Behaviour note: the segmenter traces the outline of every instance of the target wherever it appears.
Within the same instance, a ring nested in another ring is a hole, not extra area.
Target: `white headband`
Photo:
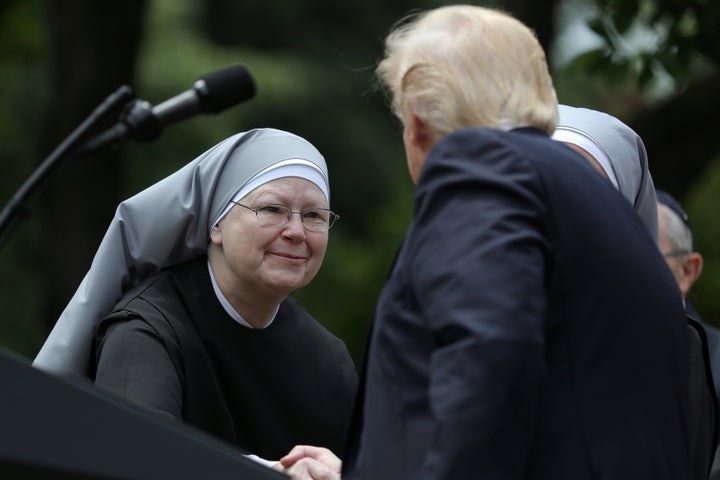
[[[568,129],[564,127],[559,127],[553,132],[552,139],[565,143],[569,143],[577,146],[588,152],[602,167],[609,179],[616,189],[619,189],[618,181],[612,167],[609,159],[602,148],[589,137],[575,130]]]
[[[297,177],[305,179],[316,185],[323,193],[329,205],[330,201],[328,188],[326,179],[323,173],[314,163],[300,159],[289,159],[268,167],[257,174],[243,185],[212,224],[214,226],[234,207],[235,203],[239,201],[256,188],[271,181],[285,177]]]

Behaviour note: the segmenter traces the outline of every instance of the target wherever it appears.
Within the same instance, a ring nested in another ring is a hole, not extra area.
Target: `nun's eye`
[[[258,216],[263,215],[263,216],[283,218],[287,218],[291,212],[291,210],[289,207],[281,205],[266,205],[257,209]]]

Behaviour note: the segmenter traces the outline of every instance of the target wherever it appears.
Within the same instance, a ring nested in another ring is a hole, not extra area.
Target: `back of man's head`
[[[410,18],[395,29],[386,39],[385,57],[378,66],[377,74],[392,96],[394,111],[405,122],[411,112],[429,126],[438,138],[461,128],[472,127],[510,128],[528,126],[538,128],[552,135],[557,121],[557,98],[549,72],[544,51],[531,30],[513,17],[500,11],[471,5],[453,5],[438,8]]]

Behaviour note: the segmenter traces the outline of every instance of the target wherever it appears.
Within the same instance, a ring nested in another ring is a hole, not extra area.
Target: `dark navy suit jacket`
[[[574,152],[535,130],[464,129],[445,137],[428,156],[415,190],[414,217],[379,298],[363,374],[363,382],[344,461],[344,478],[355,479],[633,479],[688,479],[691,473],[688,434],[688,354],[687,327],[678,289],[657,248],[626,200]]]
[[[705,331],[707,337],[710,359],[710,363],[712,370],[713,381],[716,393],[716,394],[720,399],[720,329],[714,326],[704,322],[693,306],[690,301],[686,301],[686,311],[689,316],[701,323]]]
[[[686,312],[690,318],[700,323],[703,329],[707,342],[707,355],[708,353],[707,363],[712,375],[713,384],[716,395],[716,404],[719,397],[720,399],[720,330],[716,327],[703,322],[701,318],[691,303],[686,300]],[[716,444],[714,458],[711,467],[711,472],[708,480],[720,480],[720,451]],[[715,421],[718,425],[718,417],[720,414],[716,409]],[[715,438],[716,443],[719,439]]]

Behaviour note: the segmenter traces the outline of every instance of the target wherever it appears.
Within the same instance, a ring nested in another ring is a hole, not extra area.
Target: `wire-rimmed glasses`
[[[682,249],[678,249],[667,252],[663,252],[664,257],[672,257],[676,258],[688,255],[692,252]]]
[[[293,214],[298,214],[303,225],[307,230],[315,232],[324,232],[329,230],[340,216],[328,209],[320,208],[316,208],[299,211],[293,211],[290,207],[279,204],[270,204],[255,208],[250,207],[237,202],[232,202],[237,205],[254,212],[261,226],[278,228],[283,226],[291,220]]]

